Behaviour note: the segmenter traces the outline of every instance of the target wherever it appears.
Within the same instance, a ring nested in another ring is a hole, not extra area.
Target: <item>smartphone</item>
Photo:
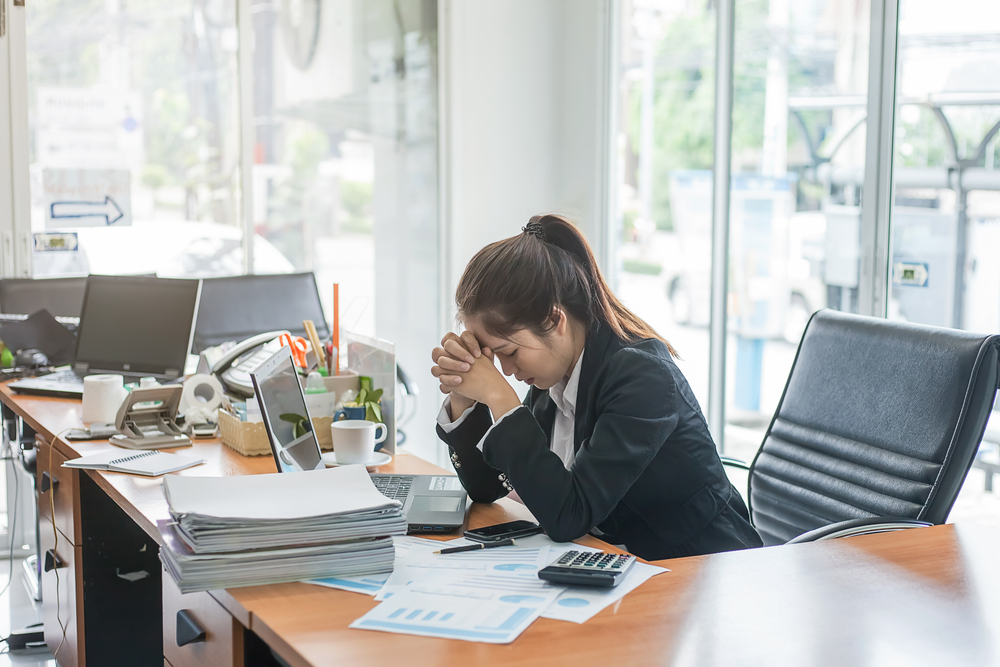
[[[465,531],[464,537],[470,540],[486,543],[498,541],[510,538],[522,537],[542,533],[543,529],[536,523],[524,520],[510,522],[481,527],[476,529]]]

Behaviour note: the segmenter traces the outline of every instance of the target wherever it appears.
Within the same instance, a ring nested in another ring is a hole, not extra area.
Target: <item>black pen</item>
[[[449,554],[482,549],[507,546],[515,546],[515,542],[514,539],[509,538],[500,541],[489,543],[480,543],[471,545],[448,548],[433,552],[435,554]]]

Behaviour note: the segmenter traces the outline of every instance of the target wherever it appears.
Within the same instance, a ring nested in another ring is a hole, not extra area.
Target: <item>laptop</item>
[[[325,466],[317,439],[314,434],[301,383],[292,363],[290,348],[286,346],[277,351],[250,373],[257,397],[274,459],[279,473],[321,469]],[[380,492],[403,503],[403,510],[411,533],[440,533],[461,527],[464,522],[467,494],[456,476],[443,475],[371,474],[371,478]]]
[[[200,280],[163,279],[152,277],[91,275],[87,278],[72,367],[52,374],[11,383],[10,388],[18,393],[82,399],[84,376],[106,373],[123,374],[128,382],[151,376],[165,382],[182,378],[193,334],[201,287]]]

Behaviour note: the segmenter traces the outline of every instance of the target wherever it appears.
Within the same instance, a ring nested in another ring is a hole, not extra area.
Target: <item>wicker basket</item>
[[[223,443],[244,456],[253,456],[270,455],[271,451],[264,422],[241,422],[234,416],[223,410],[219,410],[219,419],[221,438]],[[315,434],[322,450],[327,451],[332,451],[332,435],[331,431],[332,417],[317,417],[312,419]]]

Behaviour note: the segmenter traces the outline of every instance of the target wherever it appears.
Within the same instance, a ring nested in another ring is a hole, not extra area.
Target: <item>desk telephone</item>
[[[254,397],[254,388],[249,373],[255,369],[281,347],[277,338],[288,331],[279,330],[264,333],[251,337],[238,344],[212,365],[212,372],[217,375],[226,390],[235,395],[246,398]]]

